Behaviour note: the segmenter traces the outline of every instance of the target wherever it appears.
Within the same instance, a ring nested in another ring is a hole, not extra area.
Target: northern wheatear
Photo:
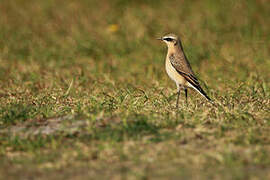
[[[193,88],[209,101],[213,103],[212,101],[203,90],[194,74],[186,56],[185,55],[180,39],[174,34],[168,34],[158,39],[163,41],[167,44],[168,48],[165,65],[166,71],[170,78],[176,83],[178,95],[177,96],[176,108],[178,108],[178,104],[180,93],[181,88],[183,88],[185,92],[186,100],[186,104],[187,102],[187,88]]]

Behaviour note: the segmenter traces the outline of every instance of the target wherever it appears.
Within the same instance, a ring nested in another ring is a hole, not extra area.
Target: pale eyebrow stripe
[[[166,38],[170,38],[175,40],[175,37],[169,36],[165,36],[164,39]]]

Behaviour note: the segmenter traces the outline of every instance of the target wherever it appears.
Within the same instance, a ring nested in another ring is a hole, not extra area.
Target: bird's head
[[[166,43],[168,47],[173,47],[177,45],[179,40],[179,38],[174,34],[170,34],[172,33],[168,34],[160,38],[157,39],[160,40],[161,40]]]

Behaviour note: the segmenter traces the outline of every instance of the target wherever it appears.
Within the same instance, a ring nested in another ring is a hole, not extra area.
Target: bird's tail
[[[200,94],[204,97],[211,103],[213,104],[214,102],[213,101],[206,93],[200,86],[199,84],[198,84],[194,86],[193,84],[189,83],[192,88],[195,89],[198,93],[199,91],[199,95]]]

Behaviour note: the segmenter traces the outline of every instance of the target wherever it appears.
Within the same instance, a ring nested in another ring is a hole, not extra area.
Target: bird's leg
[[[188,94],[187,96],[188,92],[187,88],[183,89],[185,90],[186,104],[187,106],[188,104],[188,100],[187,98]]]
[[[179,98],[180,94],[180,88],[178,88],[178,92],[177,96],[176,107],[178,109]]]

